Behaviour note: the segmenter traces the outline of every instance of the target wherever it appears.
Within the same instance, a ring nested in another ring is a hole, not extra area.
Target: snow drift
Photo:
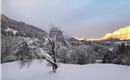
[[[2,80],[130,80],[130,68],[129,66],[125,66],[110,64],[95,64],[81,65],[65,64],[60,64],[59,68],[58,68],[56,73],[52,73],[51,71],[52,71],[51,67],[49,67],[45,64],[47,64],[45,61],[41,62],[39,60],[35,60],[30,67],[24,66],[26,67],[20,68],[18,62],[5,63],[1,65],[2,73]]]

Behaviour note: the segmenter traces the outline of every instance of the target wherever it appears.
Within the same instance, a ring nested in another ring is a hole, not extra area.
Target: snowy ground
[[[58,67],[57,73],[51,73],[51,67],[46,66],[46,62],[40,63],[37,59],[29,68],[25,67],[21,68],[20,67],[17,62],[14,62],[2,64],[2,80],[130,80],[130,67],[126,66],[117,65],[109,64],[96,64],[80,65],[64,64],[60,64],[59,69]]]

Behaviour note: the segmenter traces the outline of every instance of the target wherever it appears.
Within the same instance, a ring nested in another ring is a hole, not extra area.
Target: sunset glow
[[[80,40],[91,40],[89,41],[98,40],[107,40],[114,39],[125,40],[129,40],[130,38],[130,26],[126,26],[125,28],[120,28],[120,29],[113,32],[114,33],[109,33],[104,36],[105,37],[97,38],[88,39],[82,38],[74,37],[75,39]]]

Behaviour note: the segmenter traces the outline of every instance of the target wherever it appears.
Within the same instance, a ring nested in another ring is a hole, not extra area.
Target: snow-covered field
[[[49,67],[47,66],[45,61],[44,60],[41,64],[39,60],[35,60],[29,68],[27,66],[22,68],[20,68],[19,64],[16,62],[6,63],[2,64],[1,68],[2,70],[2,80],[130,80],[130,67],[126,66],[117,65],[109,64],[96,64],[80,65],[64,64],[60,64],[58,69],[56,73],[52,73],[51,71],[51,67]]]

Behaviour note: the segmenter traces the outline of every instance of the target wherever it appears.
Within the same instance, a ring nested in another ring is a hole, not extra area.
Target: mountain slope
[[[107,34],[103,37],[98,40],[108,40],[113,39],[126,40],[130,39],[130,26],[126,26],[125,28],[120,28],[120,29],[113,32],[114,33],[109,33]]]
[[[0,14],[0,63],[8,62],[18,60],[16,53],[21,50],[18,49],[22,47],[20,46],[24,46],[24,44],[28,44],[26,46],[28,47],[25,49],[30,48],[27,50],[31,49],[30,50],[30,53],[33,53],[34,49],[35,50],[41,47],[42,46],[43,48],[43,44],[45,40],[45,36],[48,35],[46,32],[38,28],[37,28],[34,26],[26,24],[27,23],[20,22],[10,19],[4,15]],[[32,49],[33,51],[31,51]],[[29,52],[26,52],[28,53],[29,53]],[[24,49],[23,50],[24,52]]]
[[[30,25],[27,24],[23,22],[19,22],[9,18],[2,14],[1,15],[1,31],[2,35],[9,36],[16,36],[29,37],[33,37],[42,38],[42,36],[46,36],[48,34],[46,32],[34,26]]]

